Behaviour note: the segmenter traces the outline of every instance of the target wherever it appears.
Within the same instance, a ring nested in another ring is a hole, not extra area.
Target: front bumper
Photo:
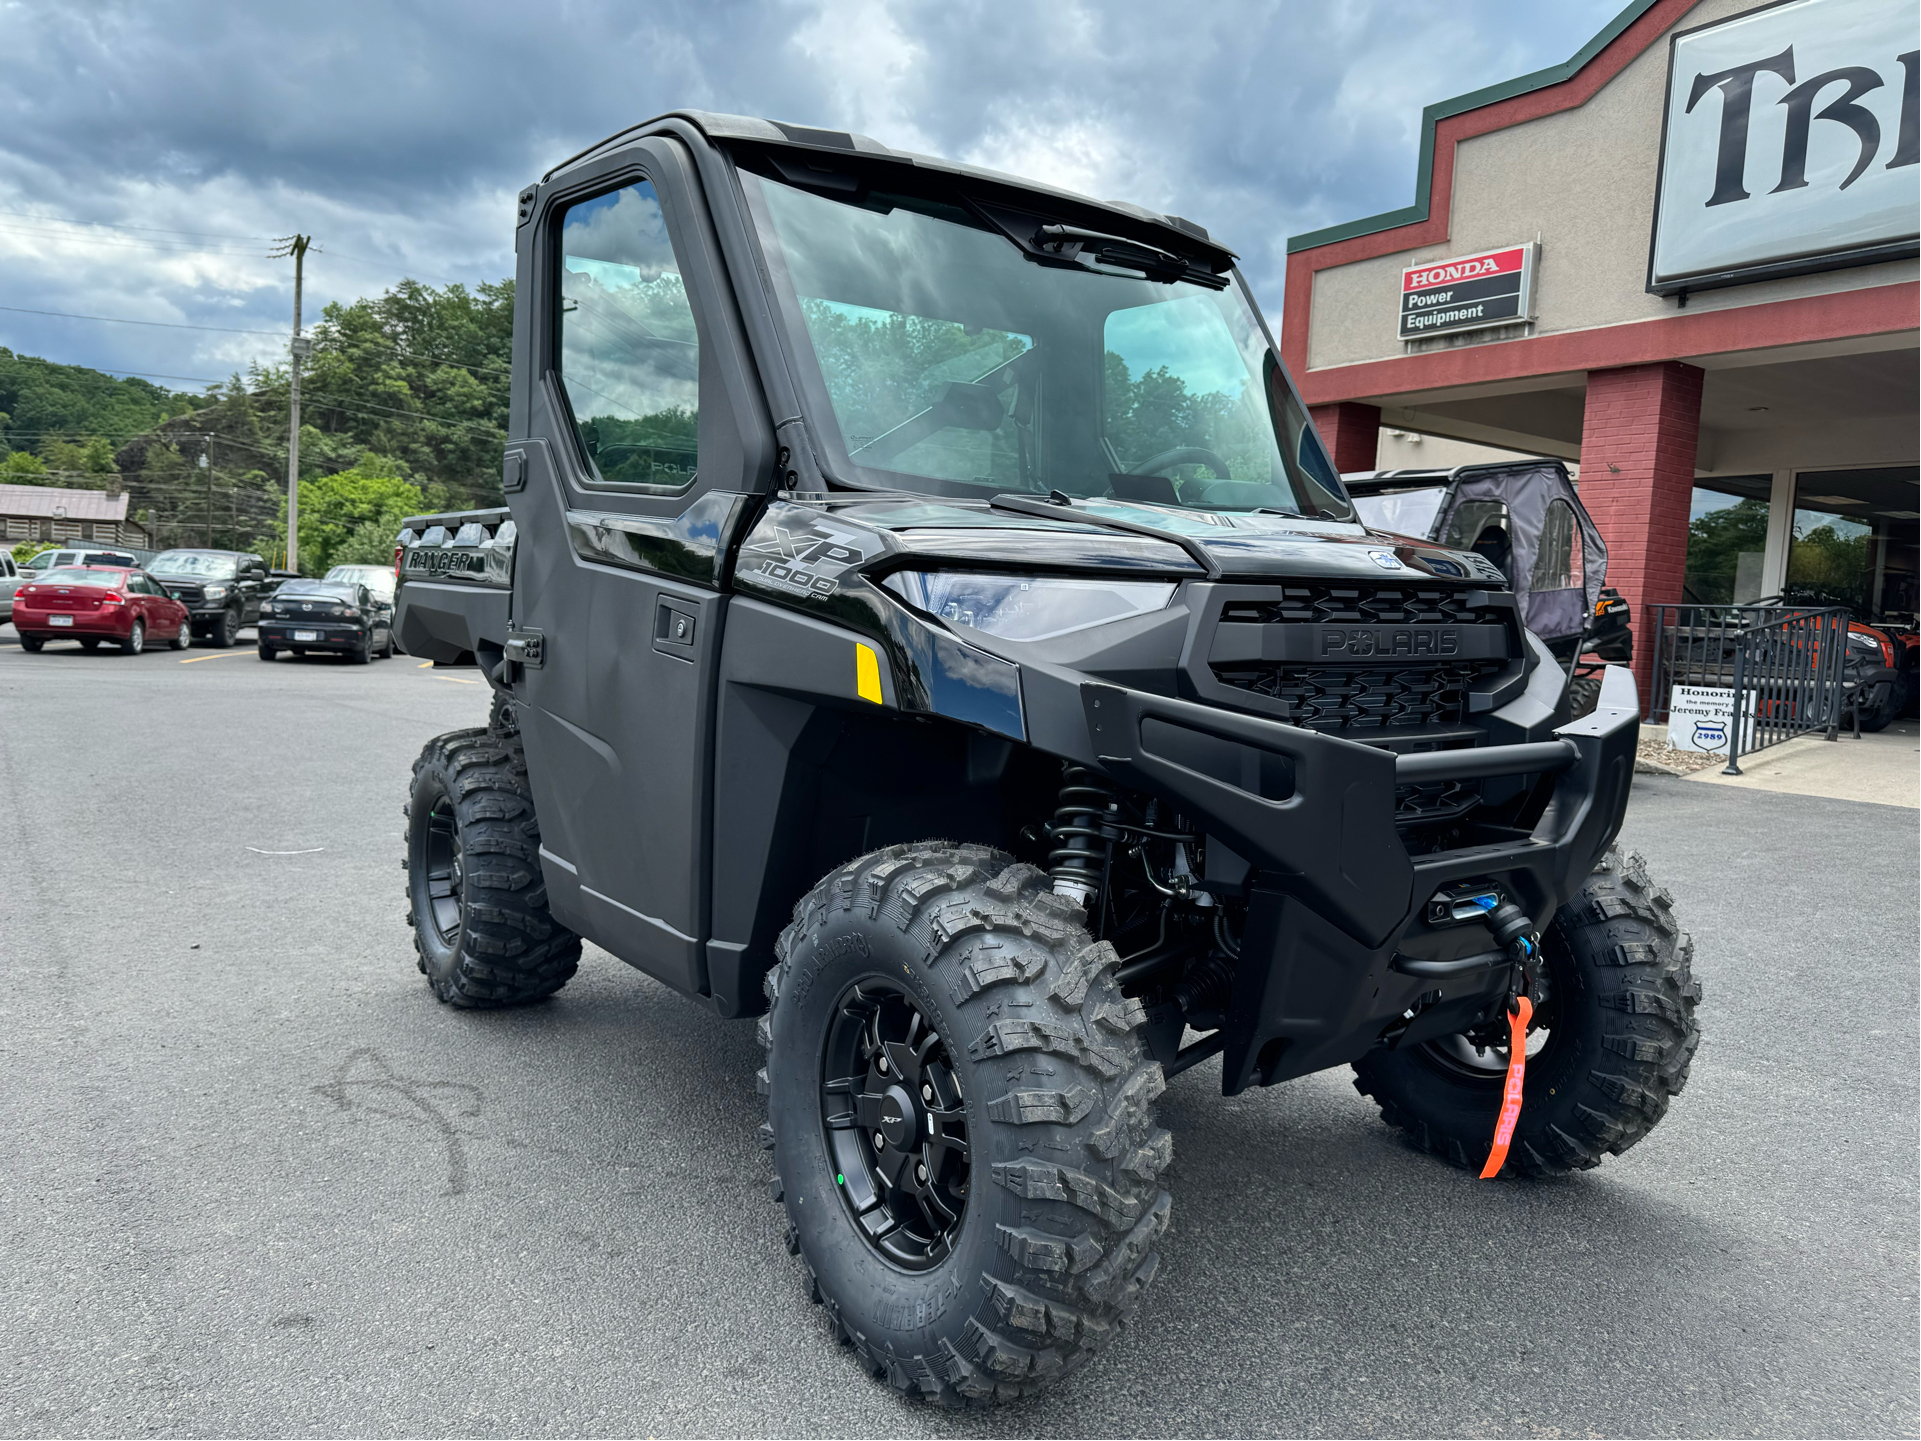
[[[269,621],[263,620],[257,624],[258,644],[283,649],[334,651],[354,651],[367,644],[368,634],[364,628],[351,626]],[[312,633],[316,639],[295,639],[296,632],[303,635]]]
[[[1577,892],[1620,828],[1629,791],[1638,732],[1638,700],[1628,671],[1608,667],[1596,711],[1532,743],[1402,755],[1265,719],[1095,682],[1080,686],[1089,735],[1098,764],[1120,781],[1169,800],[1256,869],[1223,1044],[1223,1090],[1229,1094],[1351,1061],[1385,1039],[1396,1045],[1460,1031],[1484,1018],[1505,995],[1507,968],[1485,964],[1446,974],[1448,964],[1490,951],[1491,939],[1479,923],[1432,928],[1425,918],[1428,903],[1440,888],[1462,880],[1495,884],[1542,927]],[[1534,830],[1495,843],[1411,856],[1394,826],[1396,784],[1513,775],[1537,776],[1552,792]]]

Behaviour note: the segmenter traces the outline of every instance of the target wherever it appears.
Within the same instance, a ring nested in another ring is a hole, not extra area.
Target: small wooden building
[[[147,528],[128,516],[129,498],[127,493],[28,485],[0,484],[0,526],[4,526],[4,539],[8,547],[29,539],[56,542],[91,542],[151,549],[153,542]]]

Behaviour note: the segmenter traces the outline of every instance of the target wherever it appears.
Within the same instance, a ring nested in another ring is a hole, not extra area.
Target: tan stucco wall
[[[1675,300],[1644,293],[1669,45],[1664,35],[1581,107],[1464,141],[1457,147],[1448,240],[1318,273],[1315,278],[1308,343],[1309,369],[1399,357],[1408,351],[1396,334],[1401,270],[1411,265],[1539,239],[1543,242],[1534,301],[1537,335],[1658,318],[1678,311]],[[1915,279],[1921,268],[1911,260],[1694,293],[1689,309],[1730,308]],[[1754,8],[1754,0],[1703,0],[1676,27],[1688,29]]]

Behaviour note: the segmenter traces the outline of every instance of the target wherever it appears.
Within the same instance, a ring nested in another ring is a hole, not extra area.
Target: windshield
[[[51,569],[37,584],[94,586],[112,589],[121,588],[129,572],[116,570],[97,570],[74,568]]]
[[[1353,505],[1361,521],[1370,527],[1414,538],[1428,539],[1446,491],[1444,484],[1427,488],[1382,494],[1361,494],[1353,496]]]
[[[1351,514],[1339,480],[1241,289],[1153,281],[1131,271],[1032,263],[1019,246],[952,203],[875,193],[857,204],[828,198],[770,179],[743,175],[789,327],[815,371],[804,380],[839,431],[823,436],[840,479],[880,488],[979,498],[1011,491],[1105,497],[1207,510],[1267,510],[1344,518]]]
[[[384,567],[361,565],[343,565],[330,568],[325,577],[327,581],[364,585],[371,591],[387,599],[391,599],[395,590],[395,578],[392,570]]]
[[[237,574],[237,561],[235,557],[188,551],[172,551],[158,556],[149,567],[150,571],[176,576],[189,576],[220,580],[234,579]]]

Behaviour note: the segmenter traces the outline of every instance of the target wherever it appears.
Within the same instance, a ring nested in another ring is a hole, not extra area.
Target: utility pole
[[[206,537],[205,544],[208,549],[213,549],[213,501],[214,477],[207,449],[203,448],[197,464],[205,473],[207,477],[206,516]]]
[[[296,266],[290,376],[286,569],[298,572],[298,543],[297,539],[299,466],[300,384],[302,362],[311,349],[311,342],[302,336],[302,292],[305,255],[311,243],[311,236],[297,234],[276,241],[277,248],[269,258],[295,258]]]

